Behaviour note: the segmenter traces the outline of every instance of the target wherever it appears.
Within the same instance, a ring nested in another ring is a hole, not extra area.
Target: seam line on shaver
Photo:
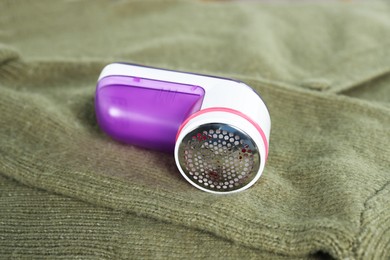
[[[264,144],[266,157],[267,160],[268,154],[268,142],[265,134],[260,126],[253,120],[242,112],[230,108],[222,107],[215,107],[211,108],[207,108],[196,112],[187,118],[180,126],[177,133],[176,138],[176,142],[185,125],[192,119],[196,117],[205,113],[212,112],[223,112],[232,113],[237,115],[245,119],[251,123],[258,131],[260,134]]]

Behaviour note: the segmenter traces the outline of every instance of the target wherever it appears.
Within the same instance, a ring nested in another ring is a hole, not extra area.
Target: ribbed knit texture
[[[187,1],[37,1],[0,1],[0,258],[40,259],[44,258],[149,259],[173,258],[188,259],[312,259],[323,258],[352,259],[390,259],[390,50],[390,6],[384,2],[334,2],[329,4],[313,3],[275,3]],[[104,65],[115,60],[234,78],[244,81],[261,94],[270,110],[272,125],[269,158],[263,175],[257,183],[247,191],[227,196],[215,196],[195,189],[180,176],[172,155],[120,144],[107,137],[97,126],[94,114],[94,91],[97,78]]]

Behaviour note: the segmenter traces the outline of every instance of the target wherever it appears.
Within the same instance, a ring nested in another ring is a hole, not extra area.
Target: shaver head
[[[191,184],[201,190],[213,193],[223,194],[232,193],[244,190],[253,185],[259,178],[264,168],[268,150],[268,144],[264,133],[259,125],[244,114],[237,110],[224,108],[210,108],[199,111],[190,116],[182,125],[178,132],[175,150],[175,157],[177,166],[183,177]]]
[[[188,181],[199,188],[209,191],[220,192],[230,192],[241,189],[246,186],[255,179],[260,167],[260,154],[258,148],[252,138],[244,131],[236,127],[227,124],[219,123],[211,123],[202,125],[188,133],[181,141],[179,145],[178,156],[180,166]]]

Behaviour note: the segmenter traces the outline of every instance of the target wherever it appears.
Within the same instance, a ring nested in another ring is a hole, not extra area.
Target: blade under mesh
[[[256,175],[259,169],[260,163],[260,157],[258,149],[251,137],[239,129],[229,125],[216,123],[213,123],[200,126],[186,135],[179,146],[179,162],[182,169],[191,181],[197,185],[209,190],[221,192],[226,192],[236,190],[241,188],[248,184]]]

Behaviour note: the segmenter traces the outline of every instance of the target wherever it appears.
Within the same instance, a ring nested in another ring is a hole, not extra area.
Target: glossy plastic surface
[[[98,83],[96,91],[95,104],[96,115],[99,126],[109,135],[113,138],[122,142],[131,144],[147,148],[165,151],[173,151],[175,144],[175,138],[179,127],[186,118],[195,112],[200,110],[204,95],[204,89],[198,86],[127,76],[118,76],[112,75],[100,79]]]

